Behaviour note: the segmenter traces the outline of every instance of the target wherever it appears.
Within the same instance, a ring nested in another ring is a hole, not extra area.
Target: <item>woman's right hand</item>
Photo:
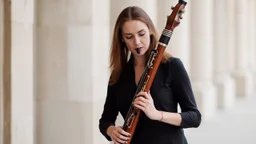
[[[115,144],[126,144],[127,142],[130,138],[130,134],[125,131],[120,127],[122,126],[109,126],[107,130],[107,133],[111,138],[114,143]]]

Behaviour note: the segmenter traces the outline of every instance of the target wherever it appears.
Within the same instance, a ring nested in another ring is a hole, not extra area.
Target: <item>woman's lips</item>
[[[136,48],[137,55],[138,54],[140,54],[142,47],[138,48]]]

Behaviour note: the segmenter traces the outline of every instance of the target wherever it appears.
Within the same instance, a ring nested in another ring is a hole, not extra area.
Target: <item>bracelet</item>
[[[163,116],[163,111],[161,111],[161,119],[158,121],[162,121],[164,117]]]

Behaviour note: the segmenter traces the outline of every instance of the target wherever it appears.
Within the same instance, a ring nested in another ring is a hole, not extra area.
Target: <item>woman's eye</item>
[[[130,37],[126,37],[126,39],[131,39],[132,37],[131,35]]]
[[[140,33],[139,36],[144,36],[146,34],[144,33]]]

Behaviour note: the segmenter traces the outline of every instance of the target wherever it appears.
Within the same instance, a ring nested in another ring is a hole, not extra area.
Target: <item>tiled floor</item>
[[[199,128],[195,129],[191,129],[186,132],[187,139],[189,144],[256,144],[256,94],[251,97],[237,102],[233,108],[225,111],[221,111],[217,114],[215,118],[209,121],[203,122]]]

